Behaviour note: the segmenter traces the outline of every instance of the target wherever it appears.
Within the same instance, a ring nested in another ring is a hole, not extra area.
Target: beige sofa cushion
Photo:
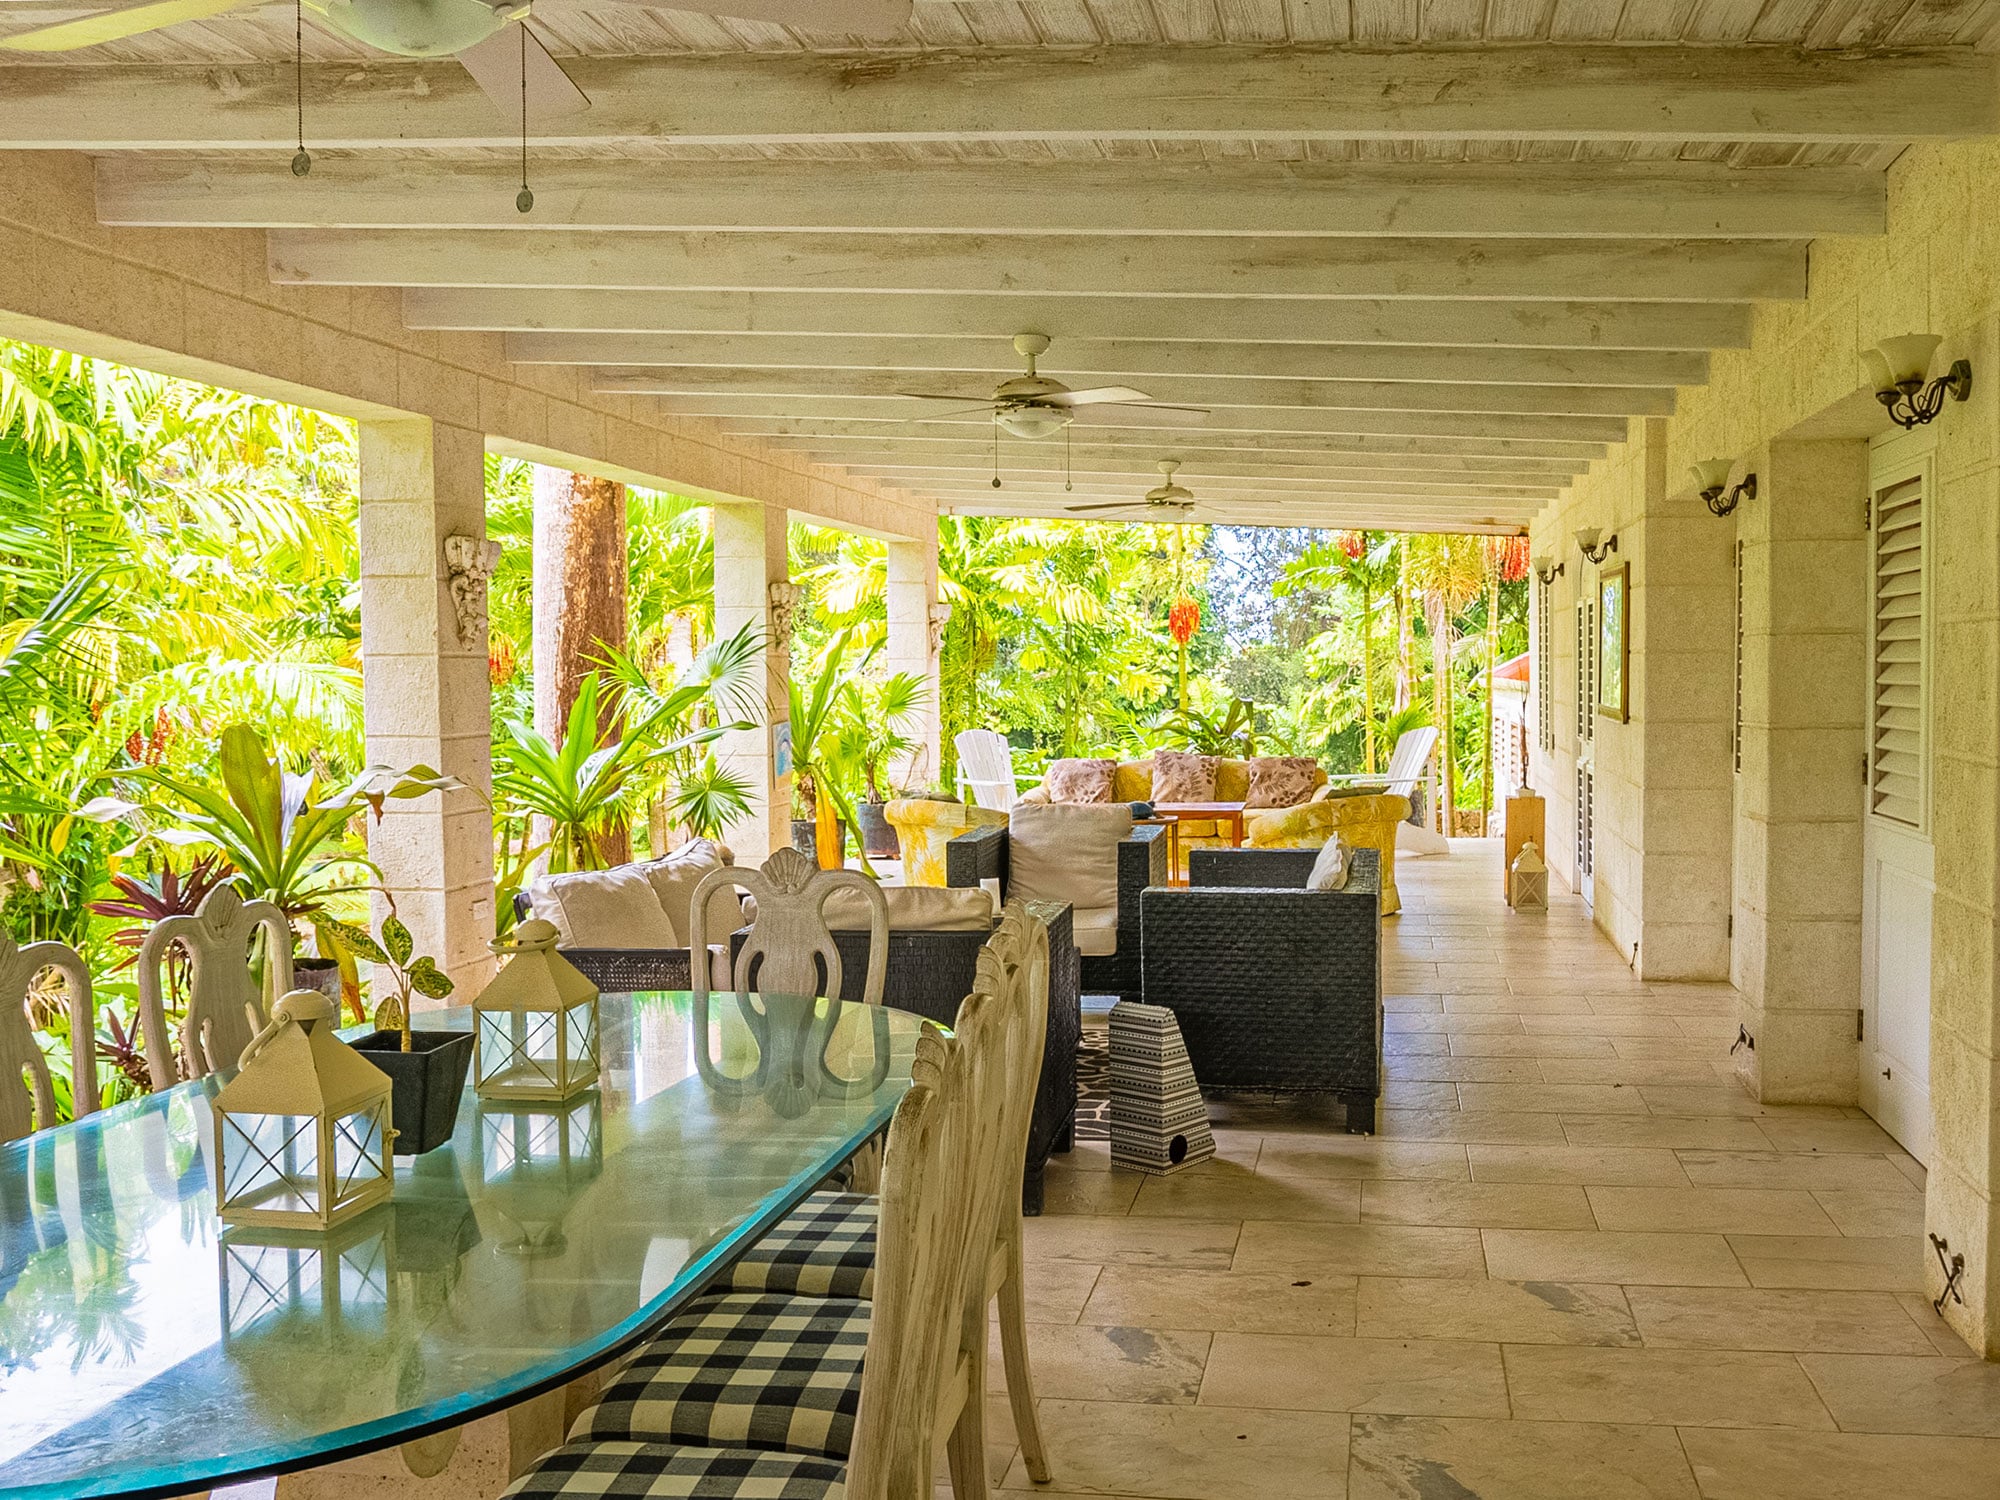
[[[558,929],[563,947],[633,949],[684,947],[653,886],[636,867],[626,866],[610,870],[541,876],[532,881],[528,891],[532,915],[552,922]]]
[[[914,886],[882,886],[890,930],[987,931],[993,927],[995,915],[993,899],[985,889]],[[823,920],[830,930],[867,930],[870,926],[869,908],[864,894],[851,888],[839,888],[828,897],[823,908]]]
[[[1115,907],[1072,909],[1073,935],[1079,954],[1085,956],[1110,956],[1117,952],[1117,911]]]
[[[1059,759],[1048,765],[1041,787],[1049,802],[1057,804],[1103,804],[1112,801],[1114,775],[1117,763],[1108,759]]]
[[[690,907],[695,887],[711,870],[734,864],[732,853],[724,846],[709,839],[694,839],[662,859],[634,866],[649,880],[678,937],[673,946],[688,946],[691,939]],[[705,937],[711,942],[726,940],[728,935],[744,924],[739,896],[732,886],[710,894]]]
[[[1079,910],[1117,906],[1118,845],[1132,833],[1132,815],[1128,804],[1104,806],[1016,805],[1009,824],[1009,899],[1064,901]]]

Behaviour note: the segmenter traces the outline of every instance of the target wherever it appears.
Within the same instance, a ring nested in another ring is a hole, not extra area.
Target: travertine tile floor
[[[1976,1361],[1921,1297],[1922,1169],[1856,1109],[1759,1106],[1732,1078],[1732,994],[1725,985],[1643,985],[1568,896],[1545,918],[1515,918],[1499,900],[1499,858],[1489,844],[1399,869],[1407,909],[1385,923],[1389,1088],[1375,1138],[1345,1136],[1337,1107],[1216,1104],[1218,1160],[1165,1180],[1112,1170],[1102,1142],[1051,1164],[1048,1214],[1028,1223],[1030,1317],[1039,1405],[1057,1476],[1047,1493],[1180,1500],[1656,1500],[1813,1500],[2000,1497],[2000,1366]],[[1000,1399],[993,1399],[993,1473],[1007,1490],[1029,1489]]]

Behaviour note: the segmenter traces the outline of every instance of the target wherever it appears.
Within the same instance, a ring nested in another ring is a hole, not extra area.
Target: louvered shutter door
[[[1876,815],[1914,828],[1924,825],[1925,685],[1925,603],[1923,591],[1923,528],[1921,483],[1912,479],[1879,494],[1874,505],[1872,703],[1870,749],[1870,808]]]
[[[1732,756],[1733,770],[1740,773],[1742,766],[1744,649],[1744,546],[1739,540],[1734,549],[1734,664],[1732,730]]]

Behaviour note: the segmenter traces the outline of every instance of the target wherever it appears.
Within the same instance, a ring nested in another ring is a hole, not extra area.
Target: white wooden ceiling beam
[[[1661,416],[1673,413],[1674,391],[1654,388],[1498,384],[1455,384],[1389,381],[1244,379],[1210,376],[1146,378],[1147,396],[1156,404],[1244,410],[1305,408],[1327,411],[1423,411],[1592,416]],[[965,403],[982,401],[993,387],[973,378],[927,379],[891,372],[807,369],[740,370],[699,367],[690,369],[604,370],[593,378],[592,389],[609,395],[799,397],[880,399],[893,402],[909,418],[950,407],[950,401],[918,401],[901,394],[911,389],[962,392]]]
[[[414,287],[403,293],[404,320],[412,329],[679,334],[822,335],[965,339],[1003,337],[1026,328],[1058,337],[1153,341],[1364,344],[1705,351],[1748,344],[1750,309],[1727,303],[1661,303],[1641,301],[1281,300],[1240,297],[1202,299],[1139,297],[934,295],[916,298],[891,293],[831,295],[816,291],[666,292],[552,288]]]
[[[1233,241],[1226,255],[1202,240],[1162,237],[1084,237],[990,240],[969,236],[909,236],[886,240],[855,236],[493,231],[277,230],[267,236],[270,277],[279,284],[556,287],[617,289],[1020,294],[1037,292],[1110,296],[1456,298],[1565,301],[1581,297],[1689,302],[1737,302],[1805,297],[1806,246],[1788,242],[1367,239]]]
[[[1076,340],[1064,338],[1039,359],[1038,371],[1076,386],[1117,379],[1200,376],[1288,380],[1332,378],[1422,382],[1538,384],[1621,387],[1672,387],[1706,382],[1707,357],[1684,351],[1538,350],[1416,346],[1263,344],[1179,341]],[[802,336],[715,336],[632,334],[518,333],[507,336],[507,357],[515,363],[771,370],[836,370],[946,373],[997,380],[1021,374],[1024,362],[1007,337],[969,340]]]
[[[1493,140],[1844,143],[1953,139],[2000,133],[2000,62],[1969,50],[1857,54],[1761,47],[1628,47],[1540,45],[1431,51],[1143,47],[1064,51],[841,56],[580,57],[564,62],[592,108],[539,122],[535,138],[548,145],[998,142],[1020,141]],[[0,146],[29,149],[176,151],[290,147],[297,127],[293,68],[262,66],[12,67],[0,99]],[[323,148],[512,147],[508,123],[455,61],[413,62],[388,59],[315,64],[304,71],[312,143]]]
[[[1559,497],[1559,487],[1415,482],[1401,480],[1355,481],[1308,479],[1271,479],[1225,470],[1219,473],[1191,473],[1184,470],[1175,475],[1176,482],[1202,493],[1247,492],[1276,495],[1393,496],[1420,499],[1428,497],[1451,502],[1519,502],[1532,508]],[[1067,481],[1060,476],[1009,470],[1002,465],[1002,486],[1040,494],[1063,494],[1078,491],[1105,491],[1140,494],[1162,483],[1161,474],[1109,475],[1077,474]],[[887,470],[864,464],[842,464],[849,473],[892,482],[906,488],[968,490],[991,485],[991,470]]]
[[[1408,479],[1538,485],[1564,485],[1587,466],[1583,461],[1425,456],[1402,458],[1397,456],[1210,446],[1197,441],[1156,441],[1119,447],[1080,443],[1065,445],[1019,442],[1003,443],[1000,462],[1007,470],[1061,475],[1064,471],[1132,474],[1149,474],[1160,457],[1176,456],[1192,467],[1265,477],[1303,476],[1367,479]],[[821,438],[811,441],[812,449],[834,463],[866,465],[876,469],[992,468],[992,443],[876,445],[864,439]],[[790,446],[796,439],[772,440]]]
[[[1195,513],[1196,524],[1327,529],[1367,529],[1392,532],[1514,535],[1525,534],[1528,520],[1490,515],[1395,510],[1379,505],[1334,502],[1305,505],[1282,501],[1209,506]],[[1093,518],[1071,514],[1059,507],[1033,501],[1020,502],[974,496],[938,500],[940,512],[947,515],[1055,519],[1085,521]]]
[[[1626,417],[1534,415],[1392,410],[1285,408],[1215,409],[1192,426],[1136,406],[1081,409],[1074,431],[1120,429],[1165,434],[1265,433],[1422,435],[1488,439],[1544,440],[1586,444],[1623,443],[1630,435]],[[709,395],[662,398],[670,412],[714,418],[726,426],[754,427],[775,419],[798,418],[877,423],[915,433],[923,425],[970,427],[991,432],[991,420],[981,415],[910,414],[907,407],[920,404],[886,398]]]
[[[1710,162],[1396,165],[1262,162],[999,162],[938,165],[825,161],[702,162],[570,161],[535,165],[533,214],[516,211],[517,166],[459,161],[329,159],[303,185],[283,161],[177,160],[134,156],[101,159],[96,166],[100,221],[131,226],[659,230],[922,234],[1643,238],[1807,239],[1826,234],[1880,234],[1886,225],[1886,178],[1882,172],[1851,168],[1741,170]]]
[[[1450,489],[1476,489],[1554,494],[1567,483],[1570,475],[1509,471],[1455,471],[1415,466],[1396,467],[1261,463],[1258,455],[1194,454],[1178,445],[1164,445],[1112,459],[1073,455],[1066,466],[1059,452],[1052,461],[1041,454],[1002,453],[1000,473],[1056,481],[1104,478],[1158,480],[1157,463],[1160,458],[1178,458],[1183,476],[1232,477],[1276,485],[1383,486],[1395,488],[1411,485]],[[994,471],[992,456],[967,453],[913,459],[908,456],[828,451],[825,460],[859,472],[926,480],[965,475],[989,480]]]
[[[1370,460],[1445,458],[1510,462],[1518,460],[1546,461],[1579,469],[1606,452],[1603,442],[1527,439],[1497,435],[1379,434],[1324,431],[1297,433],[1221,429],[1212,419],[1196,429],[1079,425],[1070,429],[1073,452],[1141,447],[1152,453],[1164,442],[1176,451],[1208,445],[1222,451],[1347,455]],[[731,418],[725,424],[733,431],[791,445],[854,446],[892,450],[973,444],[990,450],[993,439],[989,423],[836,419],[787,415]],[[1002,453],[1044,446],[1002,435]]]

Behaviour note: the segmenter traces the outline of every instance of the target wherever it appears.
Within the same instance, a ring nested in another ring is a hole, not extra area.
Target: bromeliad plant
[[[430,956],[415,956],[413,936],[394,911],[393,906],[379,926],[379,941],[360,925],[341,922],[321,912],[313,918],[323,949],[330,947],[374,964],[378,991],[385,976],[395,992],[380,995],[373,1018],[378,1030],[399,1032],[401,1052],[412,1052],[411,997],[413,993],[435,1000],[447,999],[455,987]]]

